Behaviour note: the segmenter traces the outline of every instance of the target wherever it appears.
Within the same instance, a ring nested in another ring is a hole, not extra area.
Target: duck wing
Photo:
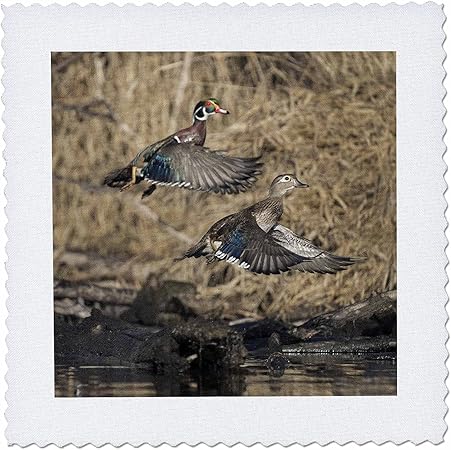
[[[149,162],[154,154],[163,148],[167,146],[173,145],[177,145],[180,141],[176,140],[175,135],[171,135],[155,143],[149,145],[140,151],[131,162],[129,165],[138,166],[140,161]]]
[[[308,240],[297,235],[289,229],[279,224],[270,231],[270,235],[280,245],[303,258],[298,264],[292,267],[293,270],[297,270],[305,272],[318,273],[323,273],[333,274],[339,271],[345,270],[348,266],[364,260],[367,258],[355,257],[344,257],[335,255],[329,252],[325,251],[318,247]]]
[[[235,194],[244,191],[254,183],[262,165],[259,161],[260,157],[254,158],[245,158],[228,156],[220,152],[214,151],[207,151],[204,147],[190,144],[178,144],[176,145],[167,145],[153,153],[141,171],[141,177],[155,184],[169,185],[184,188],[224,194]]]
[[[178,142],[173,135],[150,145],[141,150],[127,166],[111,171],[105,176],[103,184],[116,188],[121,188],[127,185],[132,179],[132,168],[133,166],[137,167],[148,160],[160,149],[169,145],[176,145]],[[153,190],[151,189],[147,189],[144,196],[149,195]],[[137,184],[140,180],[138,177]]]
[[[233,226],[224,226],[224,233],[216,238],[221,243],[214,254],[216,258],[239,266],[254,273],[271,274],[277,274],[287,271],[292,267],[304,260],[304,258],[281,245],[268,233],[262,230],[257,224],[254,218],[250,216],[244,219],[240,216],[239,221],[235,220]]]

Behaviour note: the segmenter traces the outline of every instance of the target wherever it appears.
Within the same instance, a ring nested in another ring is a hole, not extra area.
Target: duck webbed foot
[[[156,185],[151,185],[142,193],[142,197],[140,198],[144,199],[145,197],[149,196],[155,191],[156,187]]]
[[[214,254],[211,254],[206,256],[207,264],[211,264],[217,262],[217,259],[216,259]]]

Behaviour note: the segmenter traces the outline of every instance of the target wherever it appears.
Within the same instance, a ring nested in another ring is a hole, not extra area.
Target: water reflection
[[[278,371],[272,373],[265,359],[249,358],[239,371],[218,374],[170,375],[153,375],[142,369],[119,367],[82,366],[78,367],[56,366],[55,395],[61,397],[87,397],[134,396],[138,397],[157,396],[241,396],[280,396],[291,395],[314,396],[341,395],[396,395],[396,359],[382,357],[372,359],[364,358],[323,355],[289,357],[289,362],[285,365],[283,374]]]

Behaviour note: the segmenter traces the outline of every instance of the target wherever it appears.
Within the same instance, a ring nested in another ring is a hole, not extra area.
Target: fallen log
[[[358,337],[346,340],[328,341],[319,341],[301,342],[294,344],[282,345],[279,351],[284,355],[303,354],[346,354],[377,353],[388,353],[396,351],[396,339],[389,336],[378,336],[376,337]]]
[[[371,337],[372,336],[389,335],[396,336],[396,291],[392,291],[384,293],[375,294],[365,300],[329,313],[323,314],[309,320],[297,327],[292,331],[292,335],[304,340],[314,338],[331,338],[335,339],[365,336]]]
[[[63,280],[54,280],[54,299],[83,299],[83,301],[94,302],[112,305],[130,305],[132,304],[137,292],[132,289],[115,288],[99,286],[95,284],[83,282],[75,282]]]
[[[89,317],[91,314],[91,308],[85,305],[77,299],[65,298],[61,299],[54,299],[54,314],[61,316],[73,317],[79,319],[83,319]]]
[[[286,367],[291,363],[303,363],[306,355],[354,355],[367,355],[371,354],[383,357],[396,358],[396,290],[386,293],[374,295],[366,300],[340,309],[333,312],[320,315],[292,329],[282,329],[283,333],[273,332],[268,340],[267,349],[269,355],[267,359],[267,366],[272,377],[279,377],[283,375]],[[296,342],[291,341],[292,337],[297,338]]]

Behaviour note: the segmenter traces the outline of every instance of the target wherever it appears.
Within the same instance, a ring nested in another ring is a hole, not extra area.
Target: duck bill
[[[224,114],[226,115],[229,114],[231,113],[227,110],[222,108],[216,108],[215,113]]]
[[[299,188],[308,188],[309,186],[309,185],[298,180],[296,180],[296,186],[294,187]]]

